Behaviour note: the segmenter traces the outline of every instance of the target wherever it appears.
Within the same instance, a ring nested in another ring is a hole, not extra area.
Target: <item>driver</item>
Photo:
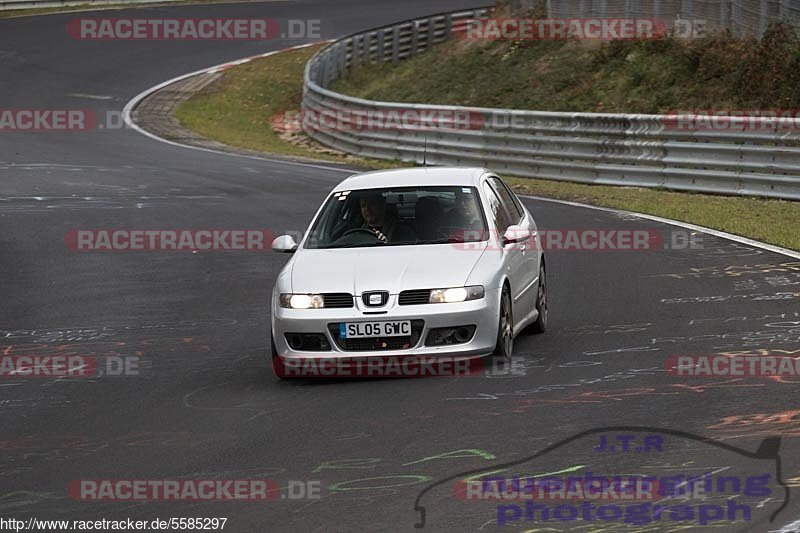
[[[397,221],[387,213],[386,205],[386,201],[382,194],[378,193],[368,193],[359,199],[361,215],[364,221],[362,227],[372,231],[378,240],[385,243],[391,239]]]

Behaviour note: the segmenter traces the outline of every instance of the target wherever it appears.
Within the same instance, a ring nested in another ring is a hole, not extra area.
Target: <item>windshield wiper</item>
[[[449,238],[433,239],[435,240],[418,241],[419,244],[435,244],[458,243],[481,242],[481,240],[475,239],[466,240],[462,238],[458,237],[447,237]]]
[[[329,245],[315,247],[318,249],[331,249],[348,248],[367,247],[384,246],[388,244],[381,241],[378,241],[374,243],[359,243],[340,245]]]

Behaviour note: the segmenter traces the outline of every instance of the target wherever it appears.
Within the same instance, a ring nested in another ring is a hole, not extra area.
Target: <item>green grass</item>
[[[309,47],[252,61],[228,70],[221,78],[179,106],[175,114],[182,125],[205,136],[234,146],[263,151],[275,151],[277,144],[281,144],[282,152],[292,155],[305,155],[290,149],[291,145],[286,146],[270,126],[272,116],[284,110],[299,109],[302,94],[296,89],[302,86],[303,65],[319,47]]]
[[[325,154],[286,141],[272,130],[270,117],[286,110],[295,110],[300,108],[303,70],[306,61],[319,47],[311,47],[279,54],[228,69],[221,78],[178,108],[177,115],[183,125],[208,137],[233,146],[274,153],[353,163],[375,168],[407,166],[407,163],[370,160]],[[520,193],[551,197],[663,216],[729,232],[800,251],[800,202],[673,192],[661,190],[592,185],[546,180],[506,177],[509,184]],[[374,71],[363,70],[359,74],[367,84],[385,85],[386,67],[377,67]],[[454,88],[450,80],[442,79],[437,100],[443,102],[452,101],[451,90],[468,91],[465,87]],[[417,91],[413,84],[400,84],[392,94]],[[418,77],[418,83],[427,86],[432,83],[427,77]],[[424,61],[438,61],[433,54],[425,54]],[[441,72],[432,77],[440,78]]]
[[[800,251],[800,202],[796,202],[747,197],[733,197],[665,191],[664,190],[594,185],[512,177],[505,180],[518,193],[549,197],[650,214],[716,229]]]
[[[698,109],[794,109],[800,107],[800,38],[790,27],[775,25],[762,40],[736,40],[725,34],[692,40],[668,39],[641,41],[616,41],[609,43],[578,41],[476,41],[454,40],[437,47],[435,53],[425,53],[397,64],[369,65],[354,69],[347,78],[334,84],[333,90],[377,100],[556,111],[654,113]]]
[[[377,167],[397,166],[397,163],[363,159],[312,149],[304,135],[299,137],[306,142],[299,145],[285,140],[272,127],[272,117],[281,117],[287,111],[298,111],[301,105],[303,72],[305,64],[312,55],[324,45],[314,46],[285,52],[246,63],[227,70],[222,77],[177,107],[176,115],[181,125],[206,137],[236,147],[291,156],[361,164]]]

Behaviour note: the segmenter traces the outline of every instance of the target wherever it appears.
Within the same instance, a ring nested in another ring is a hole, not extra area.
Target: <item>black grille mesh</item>
[[[399,305],[410,305],[425,304],[429,302],[430,293],[430,289],[419,289],[415,290],[410,290],[402,291],[399,296]]]
[[[349,293],[323,293],[324,307],[327,308],[352,308],[354,305],[353,295]]]

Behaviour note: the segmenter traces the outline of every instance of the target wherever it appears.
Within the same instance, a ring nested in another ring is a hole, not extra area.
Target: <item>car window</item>
[[[497,177],[493,177],[502,188],[506,191],[508,196],[513,202],[516,207],[521,217],[525,217],[525,211],[519,198],[503,180]]]
[[[499,178],[495,177],[490,177],[488,181],[493,190],[496,192],[501,202],[506,210],[510,215],[512,224],[518,224],[521,220],[523,216],[523,211],[520,203],[511,192]]]
[[[498,195],[489,184],[488,182],[484,182],[484,189],[488,204],[489,209],[492,214],[493,221],[496,229],[500,232],[504,232],[510,224],[508,214]]]
[[[415,245],[481,241],[487,239],[486,222],[476,188],[465,186],[421,186],[337,191],[329,197],[314,224],[304,245],[305,248],[340,248],[395,245]]]

